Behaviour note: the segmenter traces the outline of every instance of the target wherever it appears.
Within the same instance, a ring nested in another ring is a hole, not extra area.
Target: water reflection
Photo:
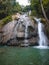
[[[39,49],[39,51],[41,59],[41,64],[39,65],[48,65],[49,61],[48,50],[49,49]]]

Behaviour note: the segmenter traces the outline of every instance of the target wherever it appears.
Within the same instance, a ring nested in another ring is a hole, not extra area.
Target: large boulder
[[[13,21],[6,24],[2,29],[3,33],[2,34],[2,43],[8,45],[15,45],[24,46],[22,45],[26,46],[29,45],[33,45],[37,43],[37,24],[34,24],[34,20],[33,23],[28,17],[24,17],[23,19],[21,16],[19,20],[13,20]],[[28,42],[23,40],[28,39],[30,41]],[[27,27],[27,31],[26,29]]]

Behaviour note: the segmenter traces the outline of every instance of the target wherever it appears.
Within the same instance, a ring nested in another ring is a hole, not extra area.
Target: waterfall
[[[45,46],[49,45],[48,44],[48,40],[43,30],[44,30],[44,26],[41,22],[40,23],[41,19],[33,18],[37,21],[38,25],[38,29],[39,41],[39,45],[40,47]]]
[[[28,24],[30,23],[26,22],[25,33],[25,38],[29,37],[28,36]]]
[[[43,24],[39,22],[38,24],[38,28],[39,40],[39,46],[47,46],[48,40],[45,34],[44,33],[43,28]]]
[[[26,21],[27,19],[26,18],[28,17],[25,17],[27,15],[24,15],[25,20],[25,40],[24,39],[25,45],[26,46],[30,45],[28,44],[29,42],[27,38],[28,38],[28,29],[29,23],[30,22]]]

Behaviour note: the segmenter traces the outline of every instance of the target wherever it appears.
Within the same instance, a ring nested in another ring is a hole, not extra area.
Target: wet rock
[[[25,33],[23,32],[18,32],[17,35],[18,38],[24,38]]]
[[[22,38],[24,38],[25,34],[25,26],[24,26],[21,24],[20,24],[17,29],[17,37]]]
[[[28,47],[30,45],[28,44],[21,44],[20,47]]]
[[[21,18],[17,21],[17,20],[13,20],[12,22],[10,22],[3,27],[2,29],[2,31],[4,31],[2,35],[3,37],[2,37],[2,43],[7,45],[16,45],[16,46],[29,46],[29,45],[33,45],[37,43],[37,39],[36,38],[37,38],[37,28],[36,25],[34,25],[35,24],[30,21],[30,19],[28,17],[24,17],[23,19]],[[28,39],[29,41],[26,43],[26,41],[23,40]],[[26,30],[26,28],[28,29]],[[28,23],[28,22],[30,22]],[[26,31],[28,31],[26,32]],[[27,23],[26,23],[27,22]],[[27,35],[26,35],[27,34]]]
[[[29,40],[29,44],[30,42],[29,46],[39,45],[38,44],[38,38],[36,37],[37,38],[34,37],[30,39]]]
[[[18,40],[14,39],[11,39],[7,41],[6,44],[6,45],[11,46],[11,45],[14,46],[18,46],[19,44],[18,45]]]

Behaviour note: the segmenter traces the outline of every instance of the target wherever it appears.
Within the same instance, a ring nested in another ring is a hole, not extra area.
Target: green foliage
[[[32,10],[31,15],[36,16],[36,14],[37,14],[35,10]]]
[[[12,21],[12,17],[10,16],[8,16],[3,19],[2,20],[2,25],[4,25],[11,21]]]
[[[23,12],[28,12],[30,10],[30,6],[28,6],[30,5],[26,6],[23,8]]]
[[[40,0],[30,0],[31,5],[30,5],[32,13],[33,16],[35,14],[40,17],[41,16],[43,16],[41,6]],[[49,0],[42,0],[42,3],[44,7],[47,17],[49,18]]]
[[[15,5],[13,5],[12,9],[12,13],[20,12],[22,9],[18,2],[17,1]]]
[[[10,1],[12,0],[1,0],[0,3],[0,19],[1,19],[11,14],[11,9],[12,9]]]
[[[37,15],[42,14],[41,9],[40,3],[39,0],[31,0],[30,3],[31,1],[31,5],[30,5],[32,12],[33,17],[34,15],[39,16]]]
[[[15,1],[17,0],[1,0],[0,3],[0,19],[1,19],[12,14],[16,14],[14,13],[19,12],[21,11],[21,6],[19,5],[20,4]]]
[[[43,0],[43,5],[48,18],[49,18],[49,0]]]

